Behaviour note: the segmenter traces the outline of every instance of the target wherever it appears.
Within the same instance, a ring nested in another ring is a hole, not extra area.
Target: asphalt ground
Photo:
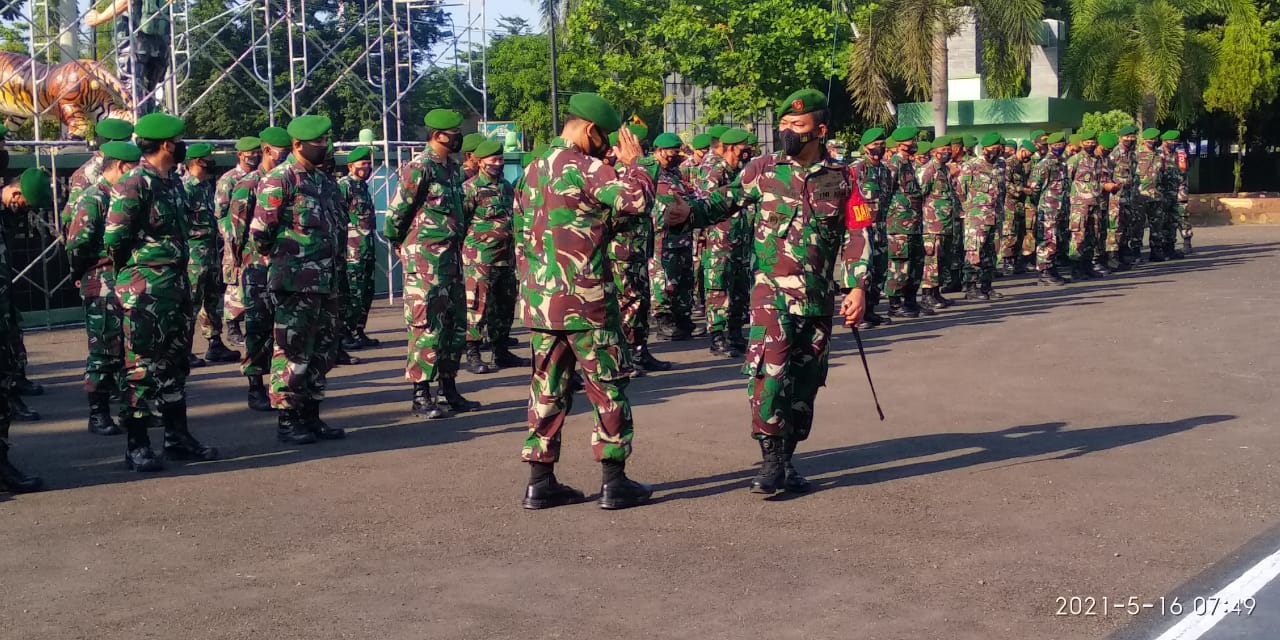
[[[48,483],[45,493],[0,497],[0,638],[697,638],[1041,639],[1154,638],[1191,614],[1113,605],[1210,596],[1280,546],[1277,408],[1280,226],[1197,229],[1195,256],[1091,282],[1044,289],[1026,275],[996,281],[1005,297],[863,334],[887,420],[877,420],[850,332],[837,331],[828,386],[818,395],[815,433],[801,447],[796,463],[817,485],[810,495],[763,500],[745,489],[760,455],[750,436],[745,383],[737,363],[710,358],[706,340],[654,345],[677,368],[631,383],[637,438],[628,473],[657,487],[652,505],[609,513],[591,503],[533,513],[518,507],[527,471],[519,459],[527,397],[527,371],[461,377],[462,392],[486,405],[479,413],[425,424],[407,416],[410,386],[401,378],[405,341],[399,309],[377,301],[373,327],[384,346],[358,353],[366,362],[334,371],[324,416],[349,431],[347,440],[292,448],[274,443],[274,416],[246,409],[243,381],[228,364],[197,370],[189,384],[193,432],[226,458],[138,476],[122,466],[123,439],[87,435],[81,377],[85,340],[79,329],[28,333],[32,373],[49,391],[28,401],[45,419],[13,426],[13,460]],[[600,478],[589,448],[590,407],[581,396],[566,427],[561,480],[593,493]],[[1280,587],[1260,590],[1252,614],[1222,621],[1205,638],[1277,638]]]

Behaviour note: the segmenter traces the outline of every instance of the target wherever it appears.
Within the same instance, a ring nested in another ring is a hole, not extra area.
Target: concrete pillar
[[[1030,67],[1030,97],[1061,97],[1060,70],[1061,57],[1065,50],[1066,25],[1062,21],[1044,19],[1043,46],[1033,49]]]

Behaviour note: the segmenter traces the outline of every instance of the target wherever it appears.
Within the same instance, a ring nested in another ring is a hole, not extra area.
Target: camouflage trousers
[[[336,297],[318,293],[274,292],[273,339],[274,346],[271,359],[269,395],[272,407],[276,409],[301,409],[309,402],[323,401],[330,358],[328,352],[333,346],[324,342],[324,333],[332,334],[331,324],[337,313]]]
[[[491,345],[498,346],[505,345],[513,324],[518,292],[518,283],[514,268],[509,266],[495,267],[485,267],[469,269],[466,278],[466,295],[467,313],[466,342],[481,342],[487,334]]]
[[[1169,239],[1172,241],[1176,233],[1180,233],[1180,237],[1184,239],[1189,239],[1193,237],[1193,228],[1189,215],[1186,202],[1180,202],[1175,199],[1171,199],[1165,202],[1166,215],[1168,219]]]
[[[711,333],[720,332],[733,328],[738,328],[746,323],[750,284],[748,266],[740,263],[740,254],[736,255],[732,246],[713,246],[709,244],[703,253],[704,281],[705,286],[707,331]]]
[[[922,277],[923,265],[923,240],[920,234],[888,234],[887,239],[887,273],[884,286],[885,296],[898,297],[907,295],[916,290]]]
[[[375,260],[365,260],[363,261],[348,261],[346,265],[349,283],[349,294],[345,301],[345,326],[352,331],[363,331],[366,327],[374,293],[373,275],[375,271]]]
[[[213,265],[189,263],[188,274],[192,292],[193,312],[191,331],[194,337],[195,327],[200,327],[202,336],[207,340],[220,336],[222,329],[222,301],[225,295],[225,286],[221,283],[219,270]]]
[[[405,378],[414,383],[435,381],[439,378],[455,378],[465,345],[466,322],[464,282],[458,277],[406,274],[404,288],[404,315],[408,330],[408,352]]]
[[[138,102],[138,111],[140,115],[157,110],[155,95],[147,96],[157,89],[167,74],[170,61],[168,37],[134,32],[132,40],[127,33],[120,37],[116,57],[117,77],[127,91],[132,91]],[[126,94],[125,98],[130,100],[134,98]],[[133,43],[137,45],[135,55]]]
[[[1056,232],[1056,246],[1060,254],[1064,248],[1068,250],[1070,241],[1069,214],[1069,206],[1058,213]]]
[[[1071,260],[1089,259],[1093,255],[1092,251],[1096,243],[1095,231],[1099,228],[1102,211],[1097,204],[1072,203],[1070,207],[1068,225],[1071,236],[1068,255]]]
[[[693,275],[694,285],[693,296],[694,304],[705,307],[705,270],[706,264],[704,257],[706,247],[704,231],[698,228],[694,233],[693,260]]]
[[[868,229],[871,246],[871,253],[870,276],[867,294],[868,300],[867,304],[869,308],[875,305],[886,283],[888,264],[888,251],[887,238],[884,223],[878,223]]]
[[[1172,242],[1176,233],[1176,223],[1172,218],[1170,209],[1163,201],[1152,201],[1145,204],[1150,232],[1149,243],[1151,247],[1163,247]]]
[[[624,373],[625,350],[621,344],[621,337],[616,330],[603,328],[587,331],[558,331],[534,329],[530,338],[534,368],[531,380],[528,414],[529,431],[522,450],[522,461],[552,463],[559,460],[563,422],[572,410],[573,394],[570,388],[570,376],[576,364],[581,368],[586,394],[594,409],[595,420],[591,441],[594,459],[623,461],[630,455],[633,430],[631,406],[625,392],[629,379]]]
[[[1035,209],[1024,201],[1016,201],[1007,205],[1001,232],[1000,258],[1010,260],[1020,255],[1027,256],[1034,255],[1036,246],[1035,237]]]
[[[1037,239],[1036,262],[1038,271],[1045,271],[1054,266],[1054,262],[1058,254],[1058,236],[1057,231],[1061,214],[1061,209],[1054,207],[1047,207],[1043,206],[1038,208],[1036,231]]]
[[[273,349],[274,319],[274,301],[266,284],[265,267],[254,267],[246,268],[242,274],[241,298],[244,303],[244,335],[245,347],[241,363],[242,374],[246,376],[262,376],[270,373]]]
[[[133,417],[161,416],[161,406],[183,402],[186,398],[185,385],[189,372],[191,345],[190,341],[191,301],[186,290],[180,293],[174,292],[170,296],[157,297],[152,294],[121,293],[120,298],[123,317],[125,384],[127,407],[122,415]]]
[[[223,326],[243,321],[246,310],[245,304],[243,300],[243,291],[242,287],[239,283],[239,277],[233,280],[229,280],[224,292],[222,305],[223,309]]]
[[[85,317],[85,328],[88,346],[85,373],[85,392],[90,393],[109,393],[121,388],[124,359],[123,334],[123,313],[119,298],[112,292],[106,295],[82,298]]]
[[[749,376],[748,391],[753,436],[759,438],[770,436],[793,437],[797,440],[806,440],[812,428],[816,394],[826,381],[832,320],[830,316],[816,317],[797,316],[775,308],[755,308],[752,313],[752,323],[743,373]]]
[[[1127,218],[1122,217],[1125,223],[1124,242],[1129,254],[1135,256],[1141,253],[1144,237],[1147,232],[1151,210],[1151,203],[1143,201],[1136,201],[1129,207],[1129,214]]]
[[[1128,218],[1132,216],[1132,205],[1121,202],[1119,198],[1114,195],[1108,199],[1106,233],[1103,251],[1110,253],[1118,253],[1127,243],[1126,235],[1130,225]]]
[[[21,326],[22,317],[20,311],[11,304],[5,318],[6,325],[0,338],[12,356],[19,377],[25,378],[28,364],[28,353],[25,346],[24,333]]]
[[[663,249],[649,262],[649,271],[651,283],[653,313],[657,316],[668,316],[678,322],[688,322],[691,316],[693,297],[694,263],[692,250],[688,248],[682,249]]]
[[[990,219],[983,216],[969,215],[965,218],[965,236],[964,245],[965,263],[963,271],[963,282],[966,286],[971,285],[989,289],[993,280],[996,263],[996,243],[997,225],[985,223]]]
[[[949,233],[932,234],[927,233],[922,236],[923,267],[922,272],[921,286],[927,288],[940,288],[943,284],[943,271],[954,259],[952,255],[958,251],[954,244],[954,235]]]
[[[964,246],[965,217],[962,212],[948,228],[947,232],[951,237],[953,250],[949,256],[950,260],[949,264],[944,262],[939,266],[944,269],[943,280],[946,285],[954,284],[958,286],[962,284],[962,273],[965,255]]]
[[[318,338],[320,346],[319,352],[325,363],[325,372],[331,370],[336,363],[342,337],[348,335],[345,307],[351,296],[350,281],[345,261],[336,261],[335,272],[332,280],[333,285],[321,307],[321,332]]]
[[[651,289],[647,263],[639,260],[627,262],[612,262],[614,283],[617,292],[621,323],[622,337],[627,346],[633,348],[637,346],[647,344]]]

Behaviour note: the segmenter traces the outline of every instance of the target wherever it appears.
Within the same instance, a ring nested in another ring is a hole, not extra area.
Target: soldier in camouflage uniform
[[[899,127],[892,132],[889,142],[896,152],[887,162],[893,177],[893,190],[885,220],[886,224],[888,264],[884,292],[890,302],[889,317],[916,318],[923,312],[931,316],[934,310],[919,308],[916,297],[919,282],[914,271],[917,249],[923,254],[922,241],[921,191],[916,173],[909,160],[917,132],[914,127]]]
[[[657,321],[659,334],[672,340],[689,340],[693,332],[692,309],[694,283],[693,224],[687,220],[677,222],[679,216],[672,216],[669,212],[677,198],[693,205],[693,196],[683,174],[684,164],[680,157],[679,138],[673,134],[665,133],[655,139],[654,158],[657,164],[655,201],[652,213],[656,236],[654,241],[655,253],[650,262],[654,314]]]
[[[1109,265],[1117,270],[1128,270],[1134,262],[1133,257],[1129,250],[1129,236],[1133,231],[1134,220],[1137,216],[1137,167],[1135,151],[1137,128],[1132,125],[1127,125],[1119,130],[1119,145],[1111,152],[1112,181],[1117,185],[1117,191],[1110,198],[1108,204],[1109,231],[1106,246],[1106,250],[1110,259]]]
[[[1057,272],[1056,259],[1058,252],[1057,235],[1058,221],[1061,216],[1069,193],[1069,184],[1066,163],[1062,156],[1066,147],[1065,138],[1062,133],[1057,132],[1048,136],[1049,154],[1038,163],[1033,170],[1029,182],[1030,195],[1037,203],[1036,235],[1038,239],[1036,257],[1040,285],[1062,285],[1066,282]]]
[[[317,335],[316,352],[327,372],[337,365],[354,365],[360,363],[360,359],[349,354],[342,345],[343,338],[348,335],[345,323],[345,305],[350,298],[350,283],[344,249],[347,243],[350,223],[337,175],[336,148],[331,139],[326,146],[326,154],[319,168],[324,202],[335,204],[325,209],[332,214],[330,227],[335,248],[338,253],[332,262],[333,274],[329,293],[323,297],[320,309],[321,329]]]
[[[1031,157],[1035,149],[1034,144],[1024,141],[1015,152],[1013,156],[1005,158],[1007,168],[1006,179],[1004,214],[1000,246],[1001,268],[1006,275],[1025,273],[1026,265],[1025,258],[1033,254],[1034,244],[1030,244],[1031,249],[1024,252],[1028,245],[1026,239],[1034,233],[1034,211],[1028,203],[1027,185],[1031,169]]]
[[[705,181],[706,176],[705,165],[714,152],[711,146],[728,127],[719,126],[696,136],[691,143],[692,157],[682,164],[681,171],[686,184],[692,189],[700,187]],[[706,248],[706,229],[695,229],[693,236],[693,259],[694,277],[693,300],[690,316],[705,315],[705,272],[702,261],[702,256]],[[690,337],[701,337],[706,335],[706,328],[704,324],[693,327]],[[713,139],[712,133],[719,130]]]
[[[530,329],[534,364],[528,413],[529,431],[522,450],[522,459],[530,464],[530,479],[521,505],[531,510],[584,501],[583,493],[557,481],[553,468],[559,457],[562,426],[571,409],[570,373],[578,363],[585,375],[585,392],[595,409],[596,423],[591,438],[594,457],[602,464],[601,508],[627,508],[647,501],[653,489],[626,477],[624,464],[630,453],[633,427],[624,366],[627,355],[620,342],[618,298],[605,245],[611,218],[648,215],[654,188],[650,175],[636,162],[643,156],[639,140],[629,129],[621,128],[615,152],[622,167],[621,174],[603,160],[609,148],[608,133],[622,126],[614,107],[596,94],[578,93],[569,100],[568,113],[560,138],[545,157],[538,158],[528,168],[525,187],[518,196],[529,221],[528,231],[518,239],[527,246],[520,251],[529,261],[521,274],[521,295],[524,324]]]
[[[332,344],[325,344],[321,334],[332,329],[325,308],[335,283],[335,264],[340,261],[338,235],[334,227],[336,220],[347,218],[339,209],[335,184],[320,170],[328,155],[329,118],[322,116],[300,116],[288,125],[292,154],[289,160],[275,167],[260,179],[257,189],[257,202],[249,227],[252,249],[267,260],[267,287],[273,300],[273,346],[269,395],[272,407],[278,411],[277,440],[290,444],[309,444],[321,439],[338,439],[345,436],[343,430],[329,427],[319,416],[319,405],[323,400]]]
[[[121,390],[124,359],[122,336],[123,315],[115,289],[115,269],[103,243],[112,186],[140,160],[140,150],[131,143],[114,141],[102,145],[103,162],[99,169],[98,183],[80,190],[78,200],[71,205],[72,217],[66,232],[66,248],[74,279],[79,283],[85,315],[85,326],[88,342],[85,376],[85,385],[89,406],[88,432],[100,435],[116,435],[123,433],[111,418],[110,395]]]
[[[464,182],[473,178],[479,173],[479,164],[474,154],[479,145],[487,139],[485,135],[481,133],[475,132],[464,136],[461,150],[463,154],[463,161],[461,166],[463,179]]]
[[[924,260],[920,304],[932,309],[947,308],[953,303],[941,295],[940,290],[942,282],[941,265],[949,263],[951,254],[956,250],[952,242],[952,227],[955,223],[954,216],[958,203],[947,165],[950,159],[950,147],[945,144],[930,147],[930,159],[920,171],[919,178],[922,195],[923,233],[923,246]]]
[[[746,270],[740,262],[734,260],[734,251],[744,240],[743,212],[738,211],[731,217],[705,229],[706,246],[701,257],[706,291],[706,328],[713,341],[709,351],[715,355],[732,358],[741,357],[743,350],[742,321],[747,302],[742,282]],[[746,146],[749,134],[744,129],[734,128],[722,133],[713,154],[708,154],[703,166],[704,180],[699,188],[704,191],[715,191],[733,182],[740,171],[748,152]]]
[[[272,408],[263,378],[271,371],[271,356],[273,352],[274,302],[267,284],[267,257],[258,251],[249,230],[258,203],[259,189],[262,178],[285,160],[292,146],[292,141],[285,129],[278,127],[269,127],[260,133],[262,158],[258,168],[241,178],[234,186],[228,211],[229,249],[234,258],[241,290],[240,299],[244,306],[244,326],[245,350],[241,363],[241,371],[248,381],[247,405],[253,410],[271,412]]]
[[[155,110],[161,83],[167,74],[170,61],[170,28],[168,0],[115,0],[100,11],[91,9],[85,16],[86,25],[95,28],[115,18],[116,70],[119,80],[133,94],[124,96],[134,106],[137,113],[146,114]]]
[[[1164,249],[1169,240],[1161,206],[1161,180],[1163,175],[1165,159],[1157,145],[1160,131],[1154,128],[1147,128],[1142,133],[1142,145],[1136,153],[1136,160],[1138,187],[1138,213],[1133,227],[1134,233],[1128,238],[1131,255],[1139,256],[1137,262],[1141,264],[1142,232],[1145,226],[1149,226],[1150,232],[1149,242],[1150,250],[1149,259],[1153,262],[1163,262],[1166,258]]]
[[[94,137],[99,150],[94,152],[87,161],[72,174],[68,181],[68,190],[67,197],[60,215],[61,228],[65,231],[69,225],[74,214],[73,208],[86,188],[98,185],[101,178],[105,159],[100,147],[104,144],[113,141],[129,141],[133,133],[133,125],[126,121],[113,118],[107,118],[98,122],[94,128]]]
[[[1105,276],[1112,273],[1108,265],[1109,247],[1115,240],[1113,234],[1109,233],[1111,205],[1111,201],[1117,198],[1115,194],[1120,188],[1113,180],[1114,165],[1111,159],[1111,152],[1119,143],[1118,136],[1111,132],[1103,132],[1097,135],[1098,144],[1095,150],[1101,164],[1100,180],[1102,189],[1099,195],[1099,212],[1089,232],[1094,241],[1089,256],[1092,261],[1092,270]]]
[[[191,301],[187,270],[187,238],[188,210],[182,184],[173,169],[185,159],[184,124],[180,118],[155,112],[138,120],[135,131],[143,159],[113,186],[103,242],[117,270],[116,290],[123,308],[127,406],[122,415],[127,438],[126,464],[136,471],[160,470],[164,463],[152,450],[147,432],[149,424],[158,417],[164,424],[164,454],[171,459],[216,460],[217,450],[202,444],[191,435],[187,423],[186,380],[189,372]]]
[[[232,197],[236,184],[244,177],[257,170],[262,160],[261,140],[256,137],[242,137],[236,142],[237,164],[218,178],[215,186],[214,209],[221,241],[221,279],[225,288],[223,303],[223,322],[226,329],[227,342],[233,345],[244,345],[243,321],[245,312],[244,302],[241,298],[242,288],[240,284],[240,258],[234,249],[236,243],[233,237],[230,214]]]
[[[991,289],[995,268],[995,245],[998,214],[1004,197],[1001,177],[997,164],[1002,153],[1003,141],[999,133],[992,132],[985,135],[979,143],[982,154],[966,162],[960,174],[958,184],[958,192],[964,212],[964,243],[965,257],[964,282],[965,300],[988,300],[994,297],[1003,297]]]
[[[885,223],[890,201],[894,191],[892,172],[883,160],[886,150],[884,129],[876,127],[869,130],[861,136],[862,157],[851,166],[851,174],[858,183],[862,193],[874,211],[874,224],[869,230],[871,241],[871,264],[866,295],[866,311],[858,328],[863,329],[891,322],[889,318],[880,316],[875,312],[887,275],[888,250]]]
[[[212,145],[202,143],[191,146],[187,154],[187,172],[182,181],[190,215],[188,223],[188,276],[191,284],[193,308],[191,330],[193,342],[196,327],[201,326],[203,336],[208,342],[208,348],[203,361],[192,352],[190,359],[192,367],[204,366],[205,362],[238,362],[241,354],[229,350],[221,340],[223,286],[220,277],[220,239],[215,214]]]
[[[1080,144],[1080,152],[1068,159],[1067,164],[1068,179],[1070,184],[1068,229],[1070,233],[1069,257],[1072,263],[1072,278],[1081,280],[1104,276],[1103,272],[1095,271],[1091,263],[1094,239],[1089,231],[1097,226],[1101,212],[1099,200],[1102,192],[1103,162],[1097,151],[1097,134],[1091,130],[1085,128],[1077,134]]]
[[[461,149],[462,135],[458,129],[463,117],[455,111],[436,109],[426,115],[429,144],[426,151],[401,167],[399,184],[389,206],[384,225],[384,236],[401,252],[405,273],[404,295],[405,307],[404,315],[409,334],[406,376],[414,385],[412,408],[414,415],[430,419],[450,417],[451,412],[475,411],[480,405],[463,397],[456,388],[456,376],[465,343],[466,321],[465,286],[462,273],[462,247],[468,223],[464,216],[461,169],[448,155]],[[430,382],[439,380],[441,397],[432,396]]]
[[[1193,231],[1187,209],[1188,195],[1187,164],[1187,153],[1179,144],[1180,132],[1176,130],[1170,130],[1161,135],[1162,146],[1161,153],[1164,158],[1164,169],[1160,183],[1161,203],[1164,212],[1165,236],[1165,254],[1167,258],[1180,259],[1191,253],[1191,242]],[[1183,250],[1176,249],[1176,237],[1180,234]]]
[[[529,360],[511,353],[508,341],[514,317],[518,284],[515,272],[513,222],[514,190],[505,179],[502,146],[498,141],[484,141],[475,150],[478,174],[463,184],[463,214],[470,224],[463,246],[462,258],[467,308],[466,353],[468,371],[480,374],[491,372],[499,368],[531,366]],[[487,334],[491,346],[493,368],[482,361],[479,346]]]
[[[833,295],[838,287],[849,288],[839,311],[851,327],[861,319],[869,277],[870,245],[866,227],[871,219],[854,226],[844,212],[854,187],[847,167],[826,157],[821,143],[827,132],[827,102],[823,93],[807,88],[787,97],[780,112],[779,153],[753,160],[742,172],[741,183],[748,201],[760,203],[761,215],[754,229],[754,252],[759,262],[751,297],[752,320],[749,349],[743,371],[747,375],[753,437],[759,444],[763,463],[749,490],[769,496],[780,490],[797,493],[807,491],[809,483],[795,468],[791,460],[799,442],[807,439],[813,424],[816,394],[826,379],[832,323]],[[843,263],[843,282],[835,282],[837,263]]]
[[[381,342],[366,335],[365,330],[374,294],[375,248],[375,229],[376,219],[373,199],[368,187],[368,182],[372,175],[372,149],[368,147],[357,147],[347,157],[348,174],[337,180],[348,221],[348,232],[345,240],[346,252],[345,257],[350,294],[345,303],[345,326],[348,332],[341,343],[345,350],[377,347]]]
[[[0,342],[0,491],[19,493],[38,491],[43,487],[42,479],[27,475],[13,465],[8,456],[10,448],[9,437],[11,419],[8,400],[15,395],[16,380],[21,374],[17,354],[8,343]],[[50,207],[53,202],[49,176],[38,169],[29,168],[16,178],[9,179],[0,191],[0,202],[5,215],[26,215],[29,209],[40,209]],[[0,238],[0,332],[6,331],[16,315],[12,310],[10,291],[12,271],[4,238]],[[7,165],[7,156],[0,164]]]

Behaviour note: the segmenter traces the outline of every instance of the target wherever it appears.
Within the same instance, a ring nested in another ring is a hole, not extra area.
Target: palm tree
[[[948,104],[947,79],[948,37],[954,35],[971,10],[982,52],[982,63],[987,90],[995,98],[1013,97],[1022,91],[1033,48],[1041,43],[1043,0],[888,0],[874,7],[864,28],[852,24],[854,34],[848,66],[847,85],[855,106],[868,119],[884,123],[891,122],[892,81],[902,82],[911,97],[922,101],[928,94],[933,104],[935,135],[945,135]]]

